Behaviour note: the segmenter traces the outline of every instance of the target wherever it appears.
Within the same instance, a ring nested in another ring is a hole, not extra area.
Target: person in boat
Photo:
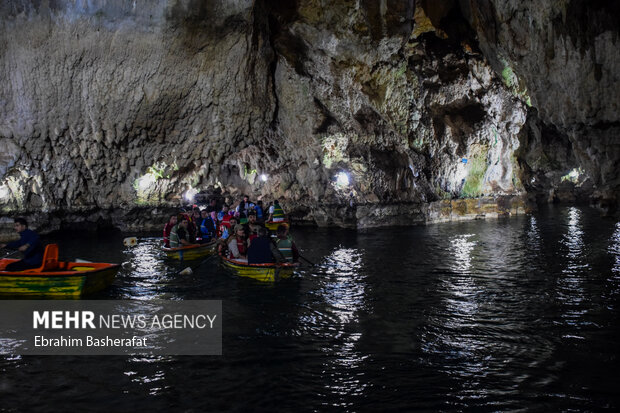
[[[278,262],[285,262],[286,258],[282,254],[273,242],[268,234],[268,230],[264,227],[259,227],[258,232],[258,236],[253,240],[248,248],[247,258],[248,256],[248,264],[260,264]]]
[[[199,208],[194,208],[188,221],[188,229],[191,243],[194,243],[200,241],[199,226],[201,219],[201,212]]]
[[[236,210],[241,218],[247,218],[250,210],[251,209],[253,208],[254,204],[250,202],[249,197],[248,195],[244,195],[239,204]]]
[[[282,224],[278,226],[276,233],[276,238],[275,242],[277,247],[284,257],[286,258],[287,262],[295,262],[295,263],[299,261],[299,253],[296,245],[292,238],[288,234],[288,225]]]
[[[221,211],[217,214],[217,219],[219,223],[226,221],[228,221],[230,217],[234,215],[229,210],[229,206],[228,204],[224,204]]]
[[[163,231],[163,236],[164,246],[168,248],[170,247],[170,235],[172,230],[177,223],[177,217],[176,215],[172,215],[169,220],[165,225]]]
[[[238,218],[234,216],[230,216],[228,221],[224,221],[220,226],[220,238],[223,239],[227,239],[233,232],[234,227],[239,223],[239,222]]]
[[[247,240],[244,227],[240,224],[237,224],[234,228],[235,235],[230,237],[228,244],[229,258],[237,260],[246,261],[247,259]]]
[[[235,226],[238,224],[238,219],[234,216],[230,216],[228,221],[224,222],[220,226],[220,235],[217,241],[217,248],[218,254],[224,254],[228,251],[228,246],[227,244]]]
[[[211,199],[209,204],[206,209],[208,213],[215,212],[217,212],[217,202],[215,199]]]
[[[269,221],[276,222],[280,222],[284,221],[285,216],[282,208],[280,205],[278,200],[274,200],[274,204],[273,205],[270,209]]]
[[[256,213],[257,218],[257,222],[262,223],[264,219],[264,215],[263,206],[262,200],[259,200],[254,207],[254,209]]]
[[[246,234],[249,234],[249,238],[252,239],[256,237],[257,236],[257,232],[261,225],[257,223],[257,217],[255,212],[254,211],[250,211],[248,217],[248,222],[245,224],[243,224],[246,231]]]
[[[20,217],[14,219],[14,229],[19,235],[21,239],[5,244],[0,244],[0,248],[5,248],[21,251],[24,257],[20,260],[9,264],[5,267],[5,271],[18,271],[40,267],[43,259],[44,249],[39,237],[36,232],[28,228],[28,224],[25,218]]]
[[[171,232],[170,237],[170,247],[175,248],[193,245],[194,244],[190,241],[189,226],[189,220],[184,216],[180,216],[178,219],[178,224],[174,226]]]
[[[215,236],[216,229],[214,220],[206,209],[201,211],[201,218],[199,228],[199,237],[201,238],[201,242],[204,243],[211,241]]]

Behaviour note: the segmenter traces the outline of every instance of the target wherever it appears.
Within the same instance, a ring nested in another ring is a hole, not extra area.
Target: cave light
[[[260,175],[260,179],[262,182],[266,182],[268,178],[268,176],[267,175],[263,173],[263,174]]]
[[[192,202],[194,198],[194,197],[198,192],[199,191],[194,188],[190,187],[185,193],[184,196],[187,201]]]
[[[467,164],[459,162],[457,165],[455,176],[455,180],[457,185],[460,185],[467,176],[468,172]]]
[[[561,182],[563,182],[567,180],[571,182],[576,183],[578,182],[580,177],[583,173],[583,170],[580,168],[576,168],[572,170],[567,174],[561,177]]]
[[[137,183],[140,190],[143,191],[147,190],[152,184],[156,182],[156,180],[155,176],[150,173],[148,173],[139,178]]]
[[[349,175],[345,172],[343,171],[336,174],[336,182],[337,186],[342,187],[344,187],[349,186],[350,182]]]
[[[5,185],[1,185],[0,188],[0,200],[7,200],[9,197],[10,192],[9,188]]]

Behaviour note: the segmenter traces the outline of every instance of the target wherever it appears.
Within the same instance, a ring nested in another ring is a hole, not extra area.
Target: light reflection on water
[[[453,224],[362,232],[292,229],[303,255],[318,265],[304,269],[301,277],[271,285],[237,277],[215,263],[205,263],[188,276],[179,276],[177,271],[191,264],[165,261],[156,238],[141,238],[137,247],[124,249],[119,239],[97,241],[100,257],[83,241],[67,241],[60,247],[73,255],[125,264],[113,288],[95,298],[138,299],[223,299],[224,316],[223,357],[0,357],[0,394],[2,405],[44,410],[70,399],[80,411],[105,406],[110,410],[152,409],[265,411],[322,410],[376,411],[515,410],[521,409],[580,410],[620,407],[617,391],[617,326],[620,314],[620,223],[610,224],[588,209],[564,208],[549,214]]]
[[[330,255],[326,257],[321,267],[322,273],[326,276],[318,293],[328,306],[326,311],[334,315],[333,339],[331,346],[322,349],[326,354],[330,355],[329,362],[323,363],[324,373],[328,379],[325,383],[325,390],[339,396],[361,395],[368,384],[361,381],[364,374],[358,371],[367,356],[356,350],[356,344],[361,337],[361,333],[351,331],[351,326],[355,327],[359,322],[359,311],[364,307],[365,293],[365,283],[363,273],[363,263],[362,258],[365,252],[352,248],[337,248]],[[350,405],[343,400],[331,403],[332,406],[343,407]]]
[[[584,288],[584,280],[587,276],[590,265],[585,258],[585,244],[583,239],[584,233],[582,226],[582,212],[574,207],[568,208],[566,231],[561,241],[565,248],[561,251],[564,256],[561,260],[563,266],[562,271],[563,276],[558,278],[558,300],[567,308],[562,317],[570,325],[576,325],[580,323],[581,317],[587,310],[580,305],[586,296]],[[581,338],[577,334],[572,337]]]
[[[613,273],[617,276],[620,276],[620,221],[615,226],[615,231],[610,240],[610,244],[609,251],[614,257],[615,261],[614,265],[612,269]]]

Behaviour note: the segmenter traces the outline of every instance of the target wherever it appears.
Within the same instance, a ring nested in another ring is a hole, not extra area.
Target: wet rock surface
[[[366,227],[520,213],[536,202],[592,202],[611,214],[616,210],[620,178],[615,166],[620,156],[618,110],[618,29],[607,17],[617,6],[602,2],[568,1],[537,5],[492,1],[413,2],[227,1],[88,2],[36,2],[12,0],[0,5],[0,100],[0,205],[3,215],[28,214],[44,228],[56,229],[72,222],[99,222],[126,230],[160,225],[162,217],[147,212],[177,207],[194,193],[235,201],[246,192],[253,199],[279,199],[296,220],[323,225]],[[479,198],[492,200],[484,213],[464,204]],[[527,208],[506,206],[505,197]]]

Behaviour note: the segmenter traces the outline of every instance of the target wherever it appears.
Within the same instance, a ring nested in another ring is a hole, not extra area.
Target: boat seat
[[[57,269],[59,265],[58,256],[58,244],[48,244],[45,249],[41,266],[37,268],[26,270],[28,272],[38,272],[52,271]]]

